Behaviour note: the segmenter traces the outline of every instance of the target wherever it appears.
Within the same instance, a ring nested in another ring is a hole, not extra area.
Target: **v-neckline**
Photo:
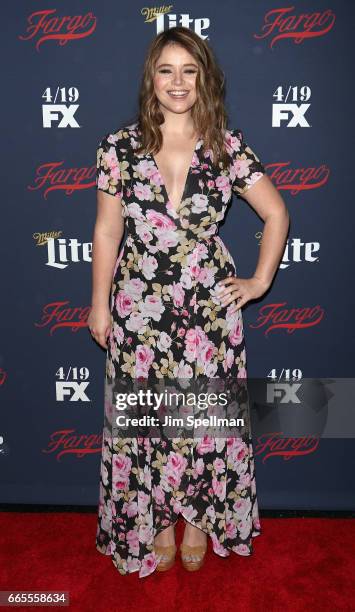
[[[197,147],[201,140],[201,136],[200,135],[195,144],[188,169],[185,179],[183,191],[178,205],[176,209],[168,193],[166,183],[161,171],[160,172],[159,166],[154,156],[150,153],[149,155],[152,160],[159,175],[161,183],[161,186],[165,193],[168,202],[169,202],[174,213],[178,212],[180,208],[185,196],[192,167],[193,162]]]

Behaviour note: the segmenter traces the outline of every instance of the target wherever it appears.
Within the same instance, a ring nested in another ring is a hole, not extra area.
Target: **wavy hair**
[[[139,153],[148,152],[154,155],[161,149],[163,141],[162,133],[159,126],[164,122],[164,117],[159,107],[159,102],[154,90],[154,76],[156,63],[165,45],[176,43],[182,46],[192,55],[198,66],[196,78],[196,101],[191,110],[191,114],[196,132],[201,135],[204,141],[203,150],[211,149],[213,156],[213,164],[218,165],[221,161],[223,167],[229,162],[224,143],[224,131],[227,125],[227,115],[224,102],[225,92],[225,80],[224,73],[218,65],[214,55],[208,43],[187,27],[177,26],[159,33],[153,40],[148,48],[144,64],[139,96],[139,109],[135,119],[140,130],[141,146],[135,151]]]

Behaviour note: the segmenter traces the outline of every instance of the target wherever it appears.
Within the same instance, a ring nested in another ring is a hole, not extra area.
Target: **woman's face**
[[[192,107],[196,100],[196,77],[198,69],[197,63],[184,47],[175,43],[166,45],[156,63],[154,78],[154,89],[163,111],[165,109],[171,112],[182,114],[189,111]]]

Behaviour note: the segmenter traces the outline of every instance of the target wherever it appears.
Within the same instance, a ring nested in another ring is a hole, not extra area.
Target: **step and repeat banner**
[[[137,109],[137,98],[146,50],[155,34],[179,24],[188,27],[210,43],[226,75],[229,127],[242,129],[246,141],[263,162],[269,176],[286,203],[291,220],[287,243],[275,280],[263,298],[248,304],[243,310],[249,376],[278,381],[323,379],[329,382],[322,408],[332,394],[332,381],[354,377],[354,338],[353,233],[355,214],[351,201],[353,181],[353,131],[352,26],[355,15],[354,4],[344,1],[325,2],[312,0],[281,4],[260,0],[174,2],[157,6],[136,2],[87,2],[76,0],[70,3],[15,1],[3,7],[2,182],[0,402],[0,503],[97,504],[104,405],[105,352],[92,339],[87,326],[91,297],[91,252],[96,210],[95,174],[97,145],[104,135],[131,121]],[[353,509],[355,496],[352,474],[353,437],[306,435],[299,439],[287,434],[284,422],[253,438],[260,509]],[[254,274],[264,224],[244,199],[234,197],[220,234],[232,254],[241,278]],[[344,394],[345,405],[351,395]]]

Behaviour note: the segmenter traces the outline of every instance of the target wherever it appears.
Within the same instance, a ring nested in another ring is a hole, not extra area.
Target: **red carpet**
[[[94,546],[97,515],[72,513],[28,513],[4,512],[0,515],[1,550],[0,590],[69,590],[71,604],[69,610],[90,612],[170,611],[189,612],[258,612],[355,611],[354,571],[355,567],[355,523],[352,519],[283,518],[279,519],[261,518],[262,534],[254,539],[254,554],[248,558],[234,554],[226,559],[214,555],[210,549],[204,566],[198,573],[187,573],[178,562],[168,573],[158,573],[140,580],[137,575],[121,576],[112,564],[111,559],[97,552]],[[178,543],[181,539],[182,527],[178,524]],[[30,610],[34,607],[16,607],[17,610]]]

